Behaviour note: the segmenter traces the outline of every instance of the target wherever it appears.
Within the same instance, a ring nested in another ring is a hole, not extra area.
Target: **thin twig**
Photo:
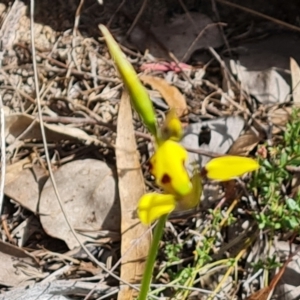
[[[110,18],[107,24],[106,25],[107,28],[109,28],[112,23],[112,22],[116,15],[117,15],[124,5],[126,1],[127,0],[123,0],[113,14]]]
[[[5,178],[6,170],[6,153],[5,134],[5,120],[3,103],[2,99],[2,95],[0,93],[0,122],[1,128],[0,132],[1,136],[1,171],[0,190],[0,215],[1,215],[3,203],[4,195]],[[1,46],[0,57],[0,69],[2,68],[3,54],[2,48]]]
[[[80,0],[80,2],[76,10],[75,17],[74,25],[73,30],[73,36],[76,36],[78,33],[78,28],[80,20],[80,16],[83,5],[85,0]]]
[[[136,290],[139,290],[135,286],[123,280],[119,277],[113,273],[97,260],[89,251],[86,247],[80,240],[69,220],[58,191],[51,166],[51,162],[47,144],[44,125],[43,120],[41,104],[39,93],[39,89],[38,72],[36,58],[35,44],[34,35],[34,0],[30,0],[30,13],[31,35],[32,57],[33,68],[34,70],[34,78],[36,94],[36,99],[38,110],[38,117],[40,121],[40,127],[44,148],[46,160],[48,166],[49,176],[58,202],[67,224],[71,232],[78,243],[89,257],[91,261],[101,268],[111,276],[119,281],[123,282],[127,285]]]
[[[277,19],[270,16],[264,14],[243,6],[224,0],[215,0],[218,2],[225,5],[230,6],[237,9],[244,11],[248,13],[259,17],[270,21],[279,25],[295,31],[300,32],[300,27],[296,26],[293,25]]]
[[[184,0],[178,0],[185,13],[193,26],[196,31],[198,29],[197,25],[193,19],[184,2],[182,1]]]
[[[144,0],[142,5],[133,22],[130,27],[126,33],[126,38],[128,37],[138,22],[143,13],[145,9],[147,4],[147,0]]]
[[[221,33],[222,37],[227,49],[230,56],[232,55],[230,47],[228,40],[229,39],[227,39],[222,26],[219,26],[219,29]],[[211,0],[212,4],[212,10],[214,11],[216,18],[217,22],[219,23],[221,19],[220,18],[220,17],[215,0]]]
[[[77,76],[82,76],[83,78],[87,78],[87,79],[96,77],[98,79],[102,81],[115,83],[119,83],[120,81],[119,79],[115,79],[103,76],[98,75],[96,76],[93,74],[89,72],[85,72],[79,71],[78,70],[74,68],[70,68],[65,64],[51,57],[40,52],[37,54],[42,58],[46,59],[50,62],[62,68],[66,69],[67,70],[62,70],[56,69],[58,70],[52,69],[50,69],[48,70],[60,72],[60,71],[67,72],[69,69],[71,73],[71,74]]]
[[[216,26],[220,27],[222,26],[226,26],[226,24],[224,23],[212,23],[207,25],[199,32],[199,33],[187,50],[181,60],[184,62],[185,62],[190,55],[193,50],[193,49],[195,45],[198,41],[210,27]]]

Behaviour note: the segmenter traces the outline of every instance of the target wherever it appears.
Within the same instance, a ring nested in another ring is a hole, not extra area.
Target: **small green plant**
[[[254,269],[254,273],[261,269],[263,270],[267,270],[271,271],[277,268],[282,266],[282,263],[281,263],[277,261],[277,256],[274,255],[270,257],[266,257],[266,259],[259,259],[258,262],[252,264],[252,265]]]
[[[176,262],[180,260],[179,254],[181,253],[183,245],[181,244],[179,244],[167,243],[165,247],[165,252],[168,264],[169,263],[171,263]]]
[[[299,231],[300,227],[300,192],[295,189],[292,185],[292,181],[294,177],[294,171],[299,173],[300,159],[300,127],[299,110],[294,110],[286,127],[286,130],[276,145],[271,146],[265,145],[263,148],[265,155],[259,159],[261,167],[254,175],[250,184],[261,208],[259,213],[255,212],[252,216],[257,220],[259,228],[265,230],[269,230],[273,233],[279,229],[283,232],[292,231]]]

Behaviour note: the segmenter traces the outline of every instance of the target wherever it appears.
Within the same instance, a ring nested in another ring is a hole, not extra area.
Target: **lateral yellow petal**
[[[224,156],[222,157],[214,158],[208,162],[204,168],[204,174],[210,179],[220,181],[227,181],[240,176],[248,172],[256,171],[259,167],[258,162],[253,159],[247,157],[235,156]]]
[[[143,224],[148,225],[163,215],[167,214],[174,210],[176,205],[176,200],[174,195],[166,194],[150,193],[142,196],[138,204],[138,215],[140,220]]]
[[[124,54],[121,50],[119,46],[112,36],[108,30],[104,25],[100,25],[99,27],[106,41],[109,51],[122,78],[122,80],[127,89],[130,96],[132,105],[143,121],[148,130],[152,134],[156,137],[157,133],[155,112],[152,103],[148,94],[145,88],[139,79],[133,67]]]
[[[178,143],[171,140],[167,140],[160,145],[159,145],[155,153],[150,160],[150,172],[155,176],[156,180],[156,184],[163,188],[167,193],[174,194],[182,196],[186,195],[192,191],[192,185],[190,179],[184,164],[187,158],[187,151]]]

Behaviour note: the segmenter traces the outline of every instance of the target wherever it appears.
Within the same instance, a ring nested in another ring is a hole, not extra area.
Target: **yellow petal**
[[[174,195],[164,194],[152,193],[147,194],[143,195],[139,202],[138,207],[138,214],[139,218],[143,224],[148,225],[163,215],[170,213],[171,211],[175,209],[176,204],[176,200]]]
[[[168,140],[159,145],[155,153],[150,160],[150,172],[155,176],[156,180],[156,184],[163,188],[166,192],[172,194],[176,194],[182,196],[186,195],[191,192],[192,188],[188,173],[184,165],[187,158],[187,152],[181,145],[176,142],[171,140]]]
[[[172,108],[168,113],[164,122],[164,123],[161,128],[161,135],[163,140],[171,139],[172,140],[176,141],[180,141],[182,137],[183,133],[182,125],[181,122],[178,117],[174,108]]]
[[[221,181],[227,181],[240,176],[247,172],[251,172],[257,170],[259,166],[258,162],[253,159],[247,157],[235,156],[224,156],[222,157],[215,158],[209,161],[203,169],[204,174],[210,179]]]
[[[185,196],[183,196],[178,200],[177,207],[178,210],[185,210],[190,209],[195,207],[199,204],[201,195],[202,193],[202,183],[201,176],[198,170],[194,170],[194,174],[191,179],[192,187],[192,191],[188,194]]]
[[[108,30],[104,25],[100,25],[99,27],[105,39],[110,53],[122,78],[122,80],[127,89],[130,96],[133,107],[142,119],[149,132],[156,136],[157,132],[155,112],[151,101],[147,92],[145,88],[140,81],[132,65],[126,58],[124,54]]]

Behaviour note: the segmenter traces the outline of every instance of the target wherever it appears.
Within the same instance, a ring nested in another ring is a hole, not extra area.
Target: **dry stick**
[[[76,10],[74,23],[73,32],[73,36],[76,36],[78,33],[78,29],[80,18],[81,11],[84,3],[86,1],[84,0],[80,0],[80,2]]]
[[[277,24],[281,26],[286,27],[290,29],[295,31],[300,32],[300,27],[295,26],[285,22],[272,17],[248,8],[237,4],[235,4],[225,0],[215,0],[218,2],[222,4],[230,6],[241,10],[251,14],[268,20]]]
[[[194,29],[196,30],[198,29],[197,26],[191,16],[191,15],[186,6],[182,0],[178,0],[181,6],[188,17],[190,21],[193,25]]]
[[[203,35],[208,28],[215,26],[220,26],[218,27],[225,26],[227,25],[224,23],[218,22],[220,23],[214,23],[206,25],[203,30],[200,31],[200,32],[189,47],[184,55],[182,59],[182,61],[185,61],[189,55],[190,55],[192,51],[194,46],[197,42]]]
[[[0,93],[0,118],[1,132],[0,130],[1,136],[1,171],[0,190],[0,215],[1,215],[3,203],[4,193],[5,178],[6,168],[6,153],[5,134],[5,120],[3,103],[2,99],[2,95]],[[0,57],[0,69],[2,68],[3,54],[3,52],[1,48]]]
[[[116,10],[110,18],[107,24],[106,23],[107,28],[109,28],[112,22],[116,15],[117,15],[124,5],[126,1],[127,0],[123,0],[120,4]]]
[[[77,59],[77,55],[76,48],[77,46],[75,41],[75,37],[77,36],[81,36],[81,35],[78,29],[80,18],[82,8],[84,4],[85,0],[80,0],[80,2],[76,10],[74,24],[73,29],[72,44],[72,48],[70,54],[71,62],[68,69],[67,78],[69,78],[71,74],[72,64],[74,63],[76,67],[79,71],[81,71],[81,67]],[[87,82],[87,81],[83,80],[82,82],[87,90],[88,89],[91,88]],[[71,87],[71,84],[73,80],[72,78],[69,82],[69,87]],[[94,73],[93,76],[95,76]],[[95,79],[95,77],[92,78]]]
[[[4,231],[8,240],[11,244],[16,245],[16,244],[9,230],[7,222],[7,215],[1,215],[1,223]]]
[[[147,0],[144,0],[142,5],[139,11],[130,27],[126,33],[126,38],[128,37],[138,22],[145,9],[147,4]]]
[[[65,69],[66,69],[64,72],[70,69],[71,74],[77,76],[81,76],[85,78],[94,78],[95,76],[89,72],[83,72],[79,71],[74,68],[70,68],[65,64],[57,60],[42,53],[38,53],[38,57],[39,56],[42,58],[46,59],[50,62],[56,65]],[[118,79],[113,79],[106,77],[97,75],[96,78],[100,79],[99,80],[116,83],[118,83],[121,81]],[[59,71],[58,69],[57,71]],[[61,71],[63,71],[62,69]]]
[[[114,131],[116,130],[116,126],[108,124],[104,122],[97,120],[93,118],[84,118],[66,117],[60,116],[56,117],[48,116],[42,116],[43,121],[51,123],[76,124],[98,125],[102,126]],[[217,157],[224,156],[224,154],[219,153],[200,149],[196,149],[187,147],[185,147],[188,152],[197,153],[197,154],[206,156],[211,157]],[[135,135],[138,137],[144,138],[148,140],[152,140],[152,138],[149,134],[137,131],[135,131]]]
[[[111,276],[119,281],[121,281],[132,288],[138,290],[135,286],[127,282],[125,282],[118,276],[111,272],[92,255],[86,247],[80,240],[69,220],[65,210],[60,196],[57,187],[53,174],[50,157],[47,145],[47,143],[43,121],[42,111],[39,94],[38,70],[37,69],[36,56],[34,38],[34,0],[30,0],[30,12],[31,34],[32,58],[33,67],[34,71],[34,77],[36,93],[36,97],[38,110],[38,115],[40,122],[40,128],[44,147],[45,155],[48,167],[49,174],[54,190],[56,197],[67,224],[74,237],[82,248],[86,253],[92,262],[93,262],[101,268]]]
[[[20,95],[21,96],[30,101],[30,102],[35,104],[35,100],[25,92],[19,89],[12,82],[9,78],[5,71],[1,68],[0,67],[0,72],[5,78],[11,86],[1,86],[1,89],[7,89],[15,91],[21,99]]]
[[[219,26],[220,31],[224,42],[228,51],[230,56],[232,55],[228,40],[225,34],[224,33],[223,27],[221,26]],[[212,9],[215,14],[217,21],[218,22],[220,22],[220,17],[216,4],[215,0],[211,0],[212,5]]]

